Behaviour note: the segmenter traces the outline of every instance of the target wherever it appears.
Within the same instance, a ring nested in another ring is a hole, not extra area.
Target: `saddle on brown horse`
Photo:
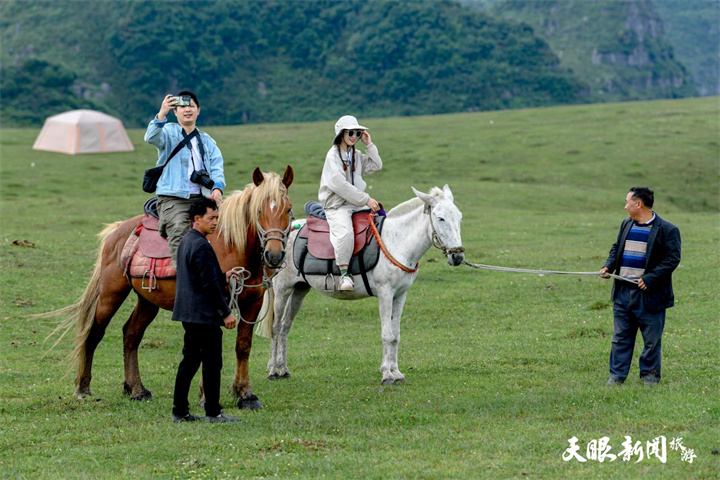
[[[166,239],[161,237],[158,228],[158,219],[152,205],[148,206],[149,201],[145,206],[145,213],[140,222],[125,243],[121,257],[121,263],[126,276],[130,278],[143,278],[142,288],[151,291],[155,288],[157,280],[172,278],[176,278],[176,270],[172,265],[170,249]]]
[[[304,279],[306,275],[341,275],[335,260],[334,249],[330,241],[330,229],[326,220],[319,217],[309,216],[305,225],[299,231],[294,244],[293,253],[293,260],[296,267]],[[380,250],[375,239],[370,224],[372,218],[375,223],[377,230],[381,232],[385,216],[379,215],[371,215],[368,210],[356,212],[352,215],[355,241],[352,255],[348,269],[349,273],[355,275],[361,275],[368,294],[373,295],[367,277],[367,272],[373,269],[378,262]]]

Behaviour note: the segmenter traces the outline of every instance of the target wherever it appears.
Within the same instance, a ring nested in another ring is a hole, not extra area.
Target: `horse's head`
[[[448,264],[452,266],[459,266],[465,259],[460,232],[461,228],[462,214],[454,203],[453,195],[447,184],[441,190],[437,188],[431,190],[431,195],[420,192],[413,188],[415,195],[425,203],[425,211],[429,214],[433,243],[437,248],[441,249],[448,259]]]
[[[259,195],[256,205],[258,210],[257,215],[256,228],[260,237],[263,251],[262,255],[267,266],[271,268],[280,267],[285,257],[285,248],[292,221],[292,205],[288,196],[288,189],[294,180],[294,173],[292,167],[288,165],[281,180],[274,174],[264,174],[257,166],[253,173],[253,182],[257,189],[256,194]]]

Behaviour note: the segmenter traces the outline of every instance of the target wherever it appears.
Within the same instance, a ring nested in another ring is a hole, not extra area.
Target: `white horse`
[[[371,291],[378,297],[383,349],[383,358],[380,370],[383,384],[403,383],[405,378],[398,367],[398,349],[400,338],[400,321],[407,294],[417,275],[417,265],[422,256],[434,245],[444,251],[450,266],[460,265],[464,259],[460,230],[462,214],[453,202],[453,194],[446,184],[442,190],[436,187],[427,194],[412,189],[416,196],[389,211],[382,230],[382,241],[388,253],[382,252],[375,268],[367,274]],[[273,280],[274,303],[270,295],[270,311],[266,314],[264,327],[259,328],[260,334],[273,339],[268,367],[269,379],[289,378],[290,373],[287,367],[287,339],[293,320],[299,311],[305,296],[312,288],[330,297],[345,300],[355,300],[369,297],[360,275],[354,277],[355,290],[351,292],[338,291],[331,280],[329,287],[325,275],[306,275],[307,281],[299,274],[292,260],[292,251],[297,231],[290,235],[286,249],[287,266]]]

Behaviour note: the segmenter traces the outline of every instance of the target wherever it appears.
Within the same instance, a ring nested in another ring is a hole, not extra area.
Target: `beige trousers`
[[[349,264],[354,246],[354,233],[352,223],[352,213],[358,208],[353,205],[344,205],[340,207],[325,210],[326,217],[329,225],[330,233],[330,240],[335,252],[335,256],[337,265],[347,265]]]

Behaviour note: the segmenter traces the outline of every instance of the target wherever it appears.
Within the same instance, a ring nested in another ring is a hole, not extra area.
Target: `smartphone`
[[[187,95],[183,95],[185,96],[173,96],[172,99],[175,100],[175,106],[190,106],[191,104],[191,96]]]

